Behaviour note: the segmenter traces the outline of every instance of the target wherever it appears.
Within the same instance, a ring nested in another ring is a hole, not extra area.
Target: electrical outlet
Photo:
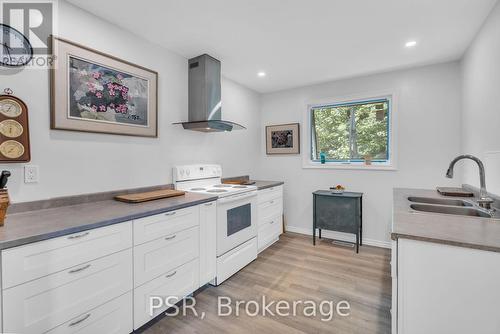
[[[38,166],[34,165],[26,165],[24,168],[24,182],[27,183],[37,183],[39,180],[39,171]]]

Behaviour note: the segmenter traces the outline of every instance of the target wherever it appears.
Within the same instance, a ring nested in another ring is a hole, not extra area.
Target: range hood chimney
[[[189,88],[188,92],[189,98],[189,103],[188,122],[173,123],[183,125],[184,129],[205,132],[216,132],[229,131],[239,129],[245,129],[245,127],[233,122],[221,120],[221,65],[220,61],[206,54],[188,60],[189,70]]]

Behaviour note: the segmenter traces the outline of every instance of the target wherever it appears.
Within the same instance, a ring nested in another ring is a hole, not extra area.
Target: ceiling
[[[264,93],[343,78],[386,71],[394,69],[459,59],[470,43],[497,0],[155,0],[67,0],[70,2],[187,58],[207,53],[221,60],[223,75],[252,89]],[[405,43],[411,40],[417,41],[417,47],[406,48]],[[265,77],[257,77],[259,71],[267,72]]]

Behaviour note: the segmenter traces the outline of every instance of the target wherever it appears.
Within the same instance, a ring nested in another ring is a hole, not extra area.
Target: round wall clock
[[[22,125],[18,122],[14,120],[8,119],[5,120],[0,122],[0,133],[5,136],[11,138],[15,138],[21,136],[24,130]]]
[[[1,35],[0,40],[0,66],[16,67],[23,66],[30,62],[33,56],[33,49],[31,44],[27,38],[19,31],[8,25],[0,24],[0,31]]]
[[[26,162],[30,161],[30,147],[29,138],[28,115],[28,109],[25,103],[18,98],[12,95],[12,90],[8,89],[5,89],[5,94],[0,96],[0,162]]]
[[[7,140],[0,144],[0,153],[6,157],[12,159],[16,159],[20,157],[24,154],[25,150],[24,146],[20,143],[18,141],[12,140]]]

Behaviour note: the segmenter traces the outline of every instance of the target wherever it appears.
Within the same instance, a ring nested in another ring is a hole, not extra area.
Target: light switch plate
[[[27,165],[25,166],[24,167],[24,182],[27,183],[37,183],[39,180],[39,170],[38,166],[34,165]]]

